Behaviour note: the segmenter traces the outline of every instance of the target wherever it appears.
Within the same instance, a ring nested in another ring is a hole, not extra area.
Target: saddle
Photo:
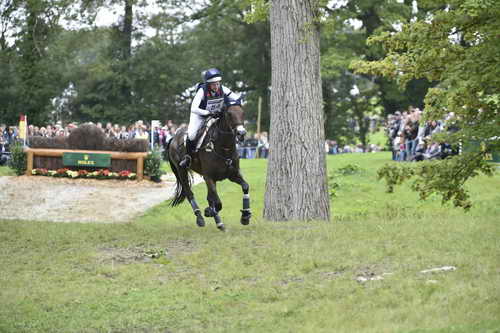
[[[195,137],[196,146],[195,151],[196,152],[200,149],[207,134],[212,125],[218,120],[214,118],[209,118],[200,128],[197,133]],[[184,146],[186,145],[187,137],[187,131],[184,135]]]

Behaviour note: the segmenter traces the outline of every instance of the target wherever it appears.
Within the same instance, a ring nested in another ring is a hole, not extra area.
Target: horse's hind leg
[[[228,178],[231,179],[229,180],[238,184],[242,187],[243,195],[243,208],[240,213],[242,213],[240,222],[244,225],[248,225],[250,221],[251,216],[250,203],[249,189],[249,185],[244,179],[240,172],[238,170],[238,172],[235,176]]]
[[[196,217],[196,222],[199,227],[203,227],[205,226],[205,222],[198,205],[193,195],[192,194],[190,198],[189,194],[187,197],[192,207],[194,213]]]
[[[181,175],[180,179],[182,187],[186,197],[190,203],[194,213],[196,217],[196,224],[200,227],[205,227],[205,222],[200,209],[194,197],[194,195],[191,189],[191,185],[188,172],[184,169],[177,169],[180,176]]]
[[[225,231],[225,227],[218,213],[222,208],[222,204],[216,190],[216,182],[210,178],[204,177],[207,187],[207,200],[210,206],[205,209],[205,217],[213,217],[216,223],[217,228],[222,231]]]

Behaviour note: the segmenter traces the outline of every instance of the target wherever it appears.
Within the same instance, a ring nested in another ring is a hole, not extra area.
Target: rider
[[[224,106],[235,105],[240,105],[239,96],[226,87],[221,84],[222,78],[221,72],[217,68],[212,68],[207,70],[202,74],[204,83],[198,85],[196,94],[191,104],[191,109],[190,120],[187,131],[188,135],[186,142],[186,154],[180,164],[181,167],[189,167],[196,149],[196,137],[197,133],[204,121],[205,117],[211,116],[215,118],[221,117]]]

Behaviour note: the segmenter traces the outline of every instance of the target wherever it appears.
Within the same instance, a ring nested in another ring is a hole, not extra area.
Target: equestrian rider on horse
[[[239,96],[226,87],[221,84],[222,78],[221,72],[217,68],[212,68],[205,71],[203,74],[204,83],[198,85],[196,94],[191,105],[191,110],[190,119],[187,132],[188,136],[186,142],[186,154],[179,165],[184,168],[188,168],[190,164],[196,149],[196,141],[197,132],[203,124],[206,117],[211,116],[215,118],[221,117],[224,106],[235,105],[240,105]]]

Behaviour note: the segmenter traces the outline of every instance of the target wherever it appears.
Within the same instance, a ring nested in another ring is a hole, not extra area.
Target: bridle
[[[213,130],[209,133],[209,141],[207,145],[212,153],[221,159],[224,160],[227,167],[231,167],[233,164],[233,157],[235,152],[235,148],[234,142],[238,143],[243,141],[246,131],[243,124],[233,124],[227,119],[229,111],[225,110],[220,118],[216,120]],[[221,140],[222,143],[217,147],[215,143],[219,137],[229,137],[231,140]],[[230,145],[223,144],[228,141]],[[223,152],[217,151],[216,147]]]
[[[222,135],[230,135],[235,137],[237,143],[243,142],[246,131],[242,123],[233,124],[227,119],[230,111],[224,109],[223,116],[217,120],[216,124],[218,133]],[[224,129],[227,127],[229,130]]]

